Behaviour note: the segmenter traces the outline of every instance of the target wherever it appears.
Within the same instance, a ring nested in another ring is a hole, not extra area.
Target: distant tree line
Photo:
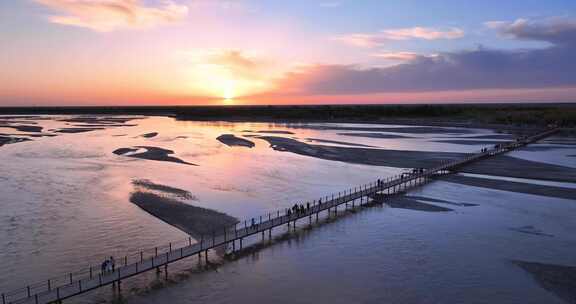
[[[13,114],[27,115],[48,114],[80,114],[89,115],[93,114],[140,115],[169,115],[181,120],[270,121],[276,120],[295,121],[343,121],[356,122],[411,121],[426,120],[456,122],[469,122],[489,124],[502,124],[518,126],[530,125],[535,126],[541,126],[554,123],[567,127],[576,127],[576,104],[542,104],[453,104],[431,105],[290,105],[268,106],[143,106],[119,107],[0,107],[0,114],[6,115]]]

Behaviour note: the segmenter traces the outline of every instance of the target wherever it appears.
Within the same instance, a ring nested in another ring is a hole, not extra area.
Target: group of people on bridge
[[[115,261],[112,255],[110,258],[102,262],[101,267],[101,271],[102,273],[111,272],[115,271]]]

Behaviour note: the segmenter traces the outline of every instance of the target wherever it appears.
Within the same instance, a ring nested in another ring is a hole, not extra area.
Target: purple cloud
[[[517,21],[510,23],[491,24],[501,32],[516,39],[526,39],[550,42],[552,46],[543,49],[505,50],[479,49],[468,51],[440,53],[436,56],[417,56],[411,61],[390,67],[362,69],[349,65],[319,65],[311,66],[289,74],[283,80],[283,86],[293,92],[296,91],[317,94],[351,94],[397,92],[412,92],[481,89],[506,89],[563,87],[576,86],[576,38],[576,21],[557,21],[541,22]]]

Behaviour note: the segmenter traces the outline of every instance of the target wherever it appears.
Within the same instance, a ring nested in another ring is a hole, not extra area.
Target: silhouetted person
[[[102,262],[101,267],[101,273],[105,273],[107,269],[108,264],[108,260],[106,260]]]

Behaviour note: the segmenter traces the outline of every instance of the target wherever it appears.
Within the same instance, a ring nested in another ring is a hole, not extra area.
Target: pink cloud
[[[464,31],[458,28],[451,28],[443,30],[439,29],[423,27],[412,27],[410,28],[404,28],[383,30],[376,33],[355,33],[343,35],[333,38],[336,40],[353,46],[369,48],[379,46],[388,41],[395,40],[410,40],[414,39],[429,40],[452,39],[457,39],[464,36]]]
[[[49,17],[50,22],[58,24],[74,26],[87,28],[99,32],[106,32],[123,29],[134,29],[151,27],[163,24],[175,22],[186,17],[188,13],[188,7],[169,0],[163,0],[154,6],[146,6],[142,4],[140,0],[34,0],[39,3],[60,12],[64,13],[64,15],[55,15]]]
[[[401,61],[408,61],[413,60],[419,57],[420,55],[416,53],[412,52],[383,52],[379,53],[376,53],[371,56],[376,57],[388,60]]]

